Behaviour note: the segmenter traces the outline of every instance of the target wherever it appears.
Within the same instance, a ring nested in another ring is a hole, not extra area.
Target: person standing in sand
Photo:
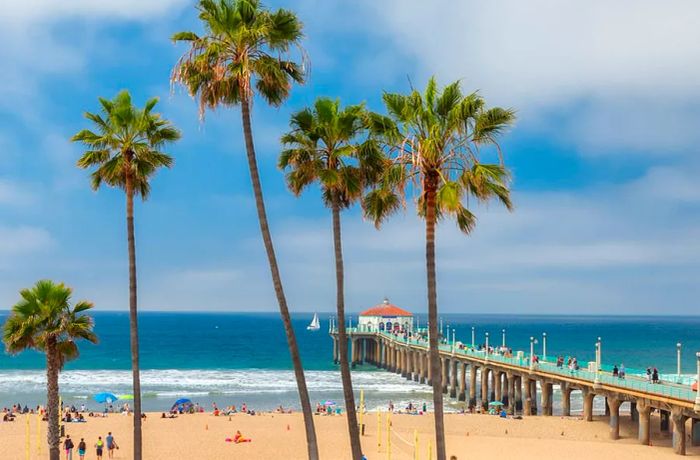
[[[70,435],[67,435],[64,443],[64,447],[66,452],[66,460],[72,460],[72,453],[74,446],[73,442],[70,437]]]
[[[106,444],[108,452],[108,458],[114,458],[114,449],[118,447],[111,432],[108,432],[108,434],[106,438]]]
[[[80,460],[84,460],[84,459],[86,452],[86,444],[83,437],[81,439],[78,445],[78,452]]]
[[[96,455],[98,460],[101,460],[103,455],[104,443],[101,437],[100,435],[95,445],[96,451]]]

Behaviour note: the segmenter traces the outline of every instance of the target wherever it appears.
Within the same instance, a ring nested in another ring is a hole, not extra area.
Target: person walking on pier
[[[652,377],[652,382],[655,383],[659,383],[659,376],[658,369],[654,367]]]
[[[614,378],[619,376],[619,370],[616,364],[615,363],[612,374]]]
[[[619,371],[619,378],[621,379],[625,379],[625,373],[626,375],[624,363],[621,363]]]
[[[651,382],[652,380],[652,372],[650,367],[647,367],[646,372],[648,381]]]

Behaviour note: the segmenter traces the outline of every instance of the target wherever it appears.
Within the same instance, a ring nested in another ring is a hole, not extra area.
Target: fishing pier
[[[536,416],[553,416],[554,385],[560,388],[562,416],[571,416],[571,394],[579,391],[583,401],[583,420],[593,421],[594,398],[605,398],[605,412],[609,419],[611,439],[620,439],[620,407],[628,403],[630,416],[637,426],[639,443],[647,445],[651,443],[651,411],[659,410],[662,433],[672,431],[673,450],[678,454],[685,455],[687,438],[695,446],[700,444],[700,395],[689,386],[665,381],[653,383],[640,376],[632,375],[620,378],[602,370],[600,339],[596,345],[596,360],[575,371],[559,363],[551,356],[537,356],[534,351],[534,338],[530,338],[530,353],[489,351],[488,336],[486,346],[480,349],[475,346],[473,332],[471,346],[456,341],[454,336],[444,338],[439,345],[442,388],[443,393],[474,408],[488,409],[490,402],[500,401],[509,415]],[[352,365],[368,363],[422,384],[433,385],[429,362],[427,330],[414,328],[412,323],[396,321],[396,311],[391,310],[392,319],[384,322],[380,331],[379,323],[365,320],[356,326],[347,328]],[[332,320],[328,329],[333,341],[333,360],[338,363],[338,330]],[[389,307],[386,300],[384,305],[368,310],[375,318],[381,318],[379,309]],[[700,353],[697,353],[697,377],[700,382]],[[505,350],[505,336],[502,345],[495,350]]]

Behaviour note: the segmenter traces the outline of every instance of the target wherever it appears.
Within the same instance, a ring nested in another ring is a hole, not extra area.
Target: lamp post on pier
[[[680,342],[676,344],[677,350],[677,382],[680,383],[681,379],[681,355],[682,345]]]
[[[475,348],[475,328],[476,327],[472,326],[471,331],[472,335],[471,336],[471,344],[472,348]]]
[[[596,360],[596,370],[593,385],[594,389],[599,389],[601,386],[600,379],[601,365],[602,361],[601,356],[601,339],[599,336],[596,345],[596,352],[595,356]]]
[[[442,337],[444,337],[443,320],[442,318],[439,319],[440,323],[440,336]],[[439,342],[441,342],[441,340],[439,336],[438,341]]]
[[[450,326],[448,323],[446,329],[446,334],[443,338],[444,342],[447,344],[449,344],[450,338]]]
[[[505,348],[506,346],[506,330],[504,329],[502,329],[502,347]]]
[[[542,337],[543,337],[542,352],[542,356],[543,360],[546,360],[547,354],[546,348],[547,342],[547,333],[545,332],[543,332]]]
[[[489,332],[486,332],[485,335],[485,360],[488,360],[489,356]]]
[[[534,338],[532,335],[530,338],[530,350],[529,363],[529,367],[530,371],[534,371]]]

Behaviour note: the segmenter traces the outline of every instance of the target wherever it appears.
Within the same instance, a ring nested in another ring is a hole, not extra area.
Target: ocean
[[[139,314],[143,403],[146,411],[165,411],[179,398],[185,397],[208,407],[213,403],[223,406],[244,403],[259,410],[270,410],[280,405],[298,409],[299,404],[281,319],[277,313],[193,313],[146,312]],[[507,345],[515,350],[529,350],[529,336],[538,338],[537,353],[542,353],[542,333],[547,332],[547,355],[576,356],[581,363],[593,360],[595,340],[600,336],[602,340],[603,362],[610,365],[624,363],[628,373],[642,372],[648,366],[658,367],[661,374],[676,374],[676,342],[682,343],[682,372],[690,378],[696,373],[695,351],[700,351],[700,317],[553,316],[451,314],[442,316],[444,327],[456,330],[456,339],[470,344],[472,326],[476,327],[476,341],[483,344],[485,331],[490,333],[490,344],[501,344],[501,329],[506,329]],[[66,404],[85,405],[100,410],[100,405],[92,401],[92,395],[105,391],[117,394],[131,394],[129,339],[129,317],[127,312],[94,312],[95,328],[100,340],[99,344],[80,343],[81,356],[66,365],[59,382],[62,399]],[[305,329],[313,316],[309,314],[294,314],[294,322],[312,402],[335,400],[342,404],[342,392],[339,373],[332,361],[332,342],[327,332],[329,314],[321,314],[321,330],[313,332]],[[29,351],[16,356],[0,354],[0,407],[19,403],[34,406],[45,402],[45,363],[43,355]],[[398,408],[410,402],[421,404],[432,400],[428,386],[410,382],[397,375],[364,364],[353,371],[353,381],[357,392],[364,390],[367,409],[384,408],[391,399]],[[572,410],[580,409],[580,403],[573,400]],[[7,311],[0,313],[0,324],[7,317]],[[425,316],[419,317],[420,325],[425,325]],[[450,404],[449,409],[458,410],[458,404]]]

